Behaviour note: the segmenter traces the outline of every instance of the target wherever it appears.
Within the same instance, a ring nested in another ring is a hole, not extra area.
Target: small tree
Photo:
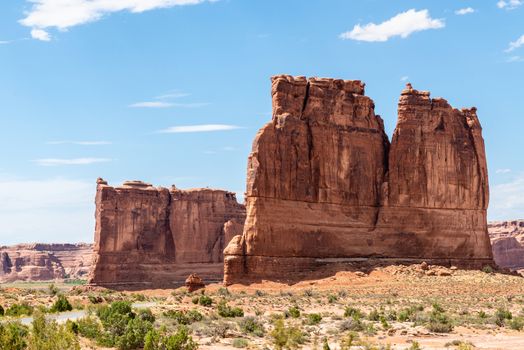
[[[68,300],[64,295],[60,294],[59,296],[58,294],[58,298],[52,306],[50,310],[52,312],[61,312],[70,311],[73,309],[72,306]]]

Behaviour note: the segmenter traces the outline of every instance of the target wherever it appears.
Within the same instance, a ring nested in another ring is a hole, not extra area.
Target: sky
[[[247,159],[256,131],[271,119],[270,76],[281,74],[357,79],[366,82],[366,94],[373,99],[391,137],[396,121],[398,96],[408,81],[416,88],[446,98],[455,108],[477,106],[485,138],[489,169],[491,197],[488,220],[524,218],[524,0],[451,1],[327,0],[12,0],[0,2],[0,245],[24,242],[89,242],[93,240],[96,178],[101,176],[113,186],[134,178],[162,186],[223,188],[236,192],[240,200],[245,189]]]

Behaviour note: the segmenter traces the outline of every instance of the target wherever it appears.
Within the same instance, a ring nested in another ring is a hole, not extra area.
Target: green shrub
[[[201,296],[196,296],[192,298],[192,302],[195,304],[200,304],[200,305],[208,307],[212,305],[213,301],[211,297],[204,295],[199,295]]]
[[[381,316],[381,314],[375,309],[374,309],[369,313],[368,318],[368,320],[373,321],[379,321]]]
[[[88,297],[89,301],[93,304],[98,304],[103,302],[103,298],[100,296],[89,295]]]
[[[233,347],[238,348],[244,348],[248,347],[249,343],[248,340],[241,338],[237,338],[233,340],[232,345]]]
[[[198,310],[194,309],[190,310],[188,310],[186,314],[187,318],[192,322],[190,323],[202,321],[204,317]]]
[[[417,341],[413,341],[410,347],[405,350],[422,350],[422,348],[418,342]]]
[[[429,322],[427,325],[428,330],[432,332],[439,333],[448,333],[453,330],[453,326],[450,319],[445,315],[442,308],[437,307],[436,308],[434,304],[434,309],[430,316]]]
[[[0,305],[0,316],[4,316],[5,311],[3,307]]]
[[[152,313],[150,309],[144,308],[145,309],[141,309],[137,310],[137,314],[136,317],[142,320],[147,321],[151,323],[154,323],[155,321],[155,317]]]
[[[339,298],[335,295],[331,294],[329,296],[328,294],[327,300],[328,298],[328,303],[332,303],[331,304],[336,302],[338,299]]]
[[[59,289],[53,284],[55,283],[51,283],[48,287],[49,294],[53,296],[57,295],[59,291]]]
[[[521,331],[524,327],[524,319],[521,317],[513,317],[508,323],[508,324],[511,329]]]
[[[153,329],[148,332],[145,337],[144,346],[144,350],[195,350],[198,348],[198,344],[194,342],[187,329],[185,326],[179,326],[176,333],[172,335],[165,335],[165,329],[162,329],[159,331]]]
[[[240,329],[245,333],[247,333],[255,335],[259,337],[263,336],[265,331],[262,323],[258,321],[255,317],[249,316],[248,317],[244,317],[239,323]]]
[[[274,324],[274,328],[271,333],[271,340],[274,345],[276,350],[289,349],[296,349],[301,344],[305,343],[305,337],[303,332],[299,329],[295,327],[291,326],[286,326],[282,319],[277,319]]]
[[[11,316],[16,317],[25,315],[29,316],[32,315],[34,308],[26,303],[21,303],[23,304],[14,304],[8,308],[5,312],[6,317],[7,316]]]
[[[300,314],[300,310],[295,306],[291,306],[285,313],[285,317],[287,318],[291,317],[292,318],[299,318],[301,313]]]
[[[482,269],[483,272],[490,274],[494,272],[493,268],[491,268],[493,267],[489,265],[485,265]]]
[[[312,314],[308,314],[305,323],[308,325],[316,325],[320,323],[322,319],[322,317],[320,314],[316,313],[310,313]]]
[[[11,322],[7,323],[0,323],[0,350],[21,350],[25,349],[27,344],[26,339],[28,332],[27,328],[18,322]]]
[[[344,316],[347,317],[351,317],[354,319],[361,319],[363,316],[362,312],[358,309],[351,307],[346,307],[345,309]]]
[[[494,315],[495,317],[495,323],[499,326],[501,327],[505,325],[506,321],[512,319],[512,315],[510,311],[506,309],[502,308],[498,308]]]
[[[60,325],[55,321],[47,321],[43,313],[36,312],[32,324],[32,328],[28,338],[27,347],[28,350],[80,350],[80,347],[77,336],[73,332],[69,331],[65,325]]]
[[[77,321],[78,329],[78,333],[84,337],[91,339],[95,339],[101,334],[102,330],[101,325],[97,318],[91,316],[87,316],[78,320]]]
[[[218,289],[217,293],[222,296],[229,296],[231,294],[229,290],[226,288],[222,287]]]
[[[119,350],[128,350],[140,348],[144,347],[144,339],[147,333],[153,329],[153,326],[151,322],[142,319],[138,317],[130,320],[127,325],[124,332],[116,341],[116,345]]]
[[[228,306],[224,300],[222,300],[217,307],[218,313],[220,316],[225,317],[231,318],[234,317],[243,317],[244,313],[242,309],[238,307],[232,307]]]
[[[61,312],[70,311],[73,309],[72,306],[68,300],[64,295],[60,294],[59,296],[58,294],[58,298],[52,306],[50,310],[50,312],[56,313],[57,312]]]

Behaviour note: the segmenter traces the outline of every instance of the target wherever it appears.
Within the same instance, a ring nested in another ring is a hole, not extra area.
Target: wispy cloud
[[[173,106],[173,104],[168,102],[154,101],[150,101],[146,102],[140,102],[129,105],[129,107],[134,108],[168,108]]]
[[[496,172],[498,174],[503,174],[510,173],[511,171],[511,169],[507,168],[503,168],[505,169],[497,169]]]
[[[19,21],[22,25],[32,28],[31,36],[36,39],[46,41],[52,40],[47,30],[53,28],[63,31],[75,26],[100,20],[105,15],[110,14],[115,12],[126,11],[133,13],[139,13],[156,9],[187,5],[194,5],[206,2],[206,0],[120,0],[116,1],[100,0],[26,0],[32,4],[31,9],[26,13],[26,17]],[[217,0],[209,0],[209,2],[214,2]]]
[[[489,210],[489,214],[490,220],[499,220],[521,218],[524,216],[524,174],[520,174],[507,183],[499,184],[491,187],[491,194]]]
[[[112,144],[112,142],[106,141],[48,141],[50,142],[46,142],[46,144],[53,145],[69,144],[86,146],[90,146],[107,145]]]
[[[509,52],[514,51],[514,50],[520,48],[523,44],[524,46],[524,33],[523,35],[518,38],[518,39],[514,41],[509,43],[509,45],[508,49],[505,50],[505,52]]]
[[[512,10],[517,8],[523,4],[523,1],[521,0],[501,0],[497,2],[497,7],[501,9],[503,9]]]
[[[175,126],[158,131],[161,133],[190,133],[205,132],[228,131],[232,130],[241,129],[242,127],[234,125],[220,124],[204,124],[200,125]]]
[[[517,55],[513,55],[515,56],[511,56],[505,61],[509,63],[522,62],[524,61],[524,57],[519,56]]]
[[[0,45],[8,44],[12,42],[11,41],[1,40],[0,41]]]
[[[71,159],[49,158],[45,158],[41,159],[37,159],[33,161],[40,166],[54,166],[77,165],[88,165],[96,163],[109,162],[112,160],[108,158],[75,158]]]
[[[408,80],[410,78],[407,76],[402,76],[400,79],[400,81],[404,81],[403,82]]]
[[[371,23],[362,26],[358,24],[350,31],[340,34],[340,39],[347,39],[370,42],[383,42],[388,40],[393,37],[398,36],[402,38],[406,38],[410,35],[415,32],[431,29],[437,29],[442,28],[446,25],[442,19],[432,19],[427,9],[416,11],[414,8],[397,15],[386,21],[379,24]]]
[[[464,15],[474,13],[475,11],[476,10],[471,7],[466,7],[468,8],[463,8],[455,11],[455,14],[458,15]]]
[[[177,103],[158,101],[148,101],[144,102],[140,102],[129,105],[129,107],[134,108],[170,108],[174,107],[185,108],[196,108],[203,107],[209,105],[209,103]]]
[[[156,96],[155,99],[163,100],[168,99],[176,99],[189,96],[191,95],[187,93],[174,91],[175,92],[170,92],[162,95]]]

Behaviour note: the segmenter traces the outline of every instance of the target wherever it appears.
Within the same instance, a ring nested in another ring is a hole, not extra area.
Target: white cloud
[[[510,52],[524,45],[524,35],[521,35],[516,41],[510,42],[508,49],[505,50],[505,52]]]
[[[509,182],[493,186],[491,186],[490,193],[491,195],[489,209],[489,220],[504,220],[520,218],[524,218],[524,174],[521,174]]]
[[[32,29],[31,32],[31,37],[38,40],[45,41],[50,41],[51,39],[49,33],[44,30],[40,29]]]
[[[497,2],[497,7],[503,9],[511,10],[516,8],[522,5],[524,1],[520,0],[501,0]]]
[[[2,40],[1,42],[0,40],[0,45],[7,44],[8,44],[11,42],[9,41]]]
[[[111,161],[111,159],[105,158],[76,158],[70,159],[49,158],[39,159],[33,161],[40,166],[50,166],[73,165],[88,165],[96,163],[109,162]]]
[[[104,15],[122,11],[128,11],[132,13],[139,13],[156,9],[187,5],[196,5],[204,2],[207,0],[26,0],[32,4],[31,9],[26,13],[26,17],[18,21],[23,25],[32,28],[32,37],[36,39],[48,41],[50,38],[48,33],[43,29],[52,28],[56,28],[60,30],[66,30],[72,27],[83,24],[100,20]]]
[[[504,169],[497,169],[496,172],[498,174],[503,174],[510,173],[511,171],[511,169],[506,168]]]
[[[107,145],[112,144],[111,142],[107,141],[48,141],[50,142],[46,142],[46,144],[53,145],[68,144],[79,145],[88,146]]]
[[[400,79],[400,81],[404,81],[403,82],[408,80],[410,78],[407,76],[402,76]]]
[[[399,36],[406,39],[412,33],[425,30],[443,28],[445,25],[444,20],[431,18],[427,9],[416,11],[414,8],[397,15],[386,21],[379,24],[369,23],[363,26],[359,24],[354,26],[354,28],[350,31],[340,34],[340,39],[350,39],[359,41],[374,42],[382,42],[386,41],[392,37]]]
[[[238,126],[233,125],[219,124],[204,124],[202,125],[198,125],[176,126],[171,127],[158,131],[161,133],[188,133],[203,132],[226,131],[239,129],[243,128]]]
[[[463,8],[455,11],[455,14],[458,15],[463,15],[470,14],[475,12],[475,9],[474,9],[470,7],[466,7],[468,8]]]
[[[85,241],[92,242],[93,238],[94,221],[93,217],[94,209],[93,201],[95,194],[95,182],[59,178],[38,180],[30,180],[14,178],[7,178],[4,176],[0,178],[0,239],[3,244],[10,244],[26,242],[72,242]]]

